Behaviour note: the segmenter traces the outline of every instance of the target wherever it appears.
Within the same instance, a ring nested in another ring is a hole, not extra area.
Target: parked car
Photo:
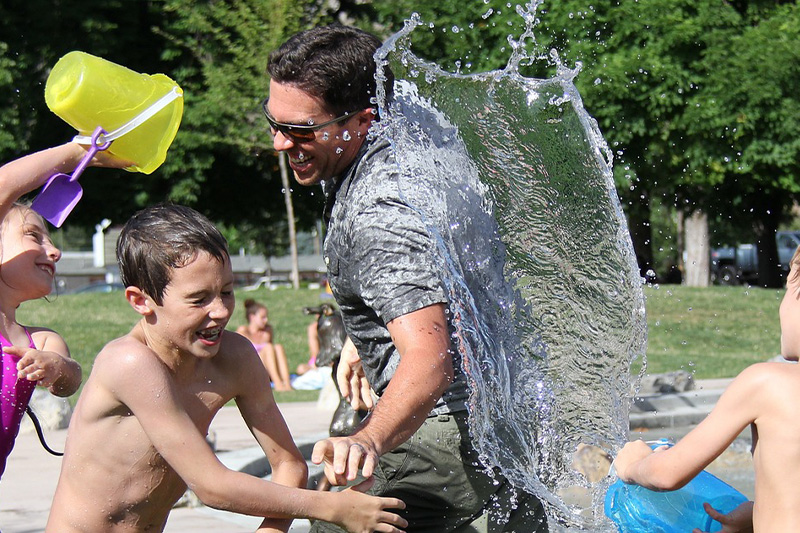
[[[741,283],[752,283],[757,279],[759,270],[757,248],[755,244],[741,244],[735,247],[722,247],[711,250],[711,265],[712,281],[722,285],[733,285]],[[800,231],[777,231],[776,237],[779,266],[784,273],[788,273],[790,260],[800,243]]]
[[[280,278],[268,276],[265,276],[260,278],[253,284],[243,287],[243,290],[248,291],[253,291],[257,290],[262,286],[267,288],[270,290],[275,290],[281,287],[292,287],[292,284],[290,280],[286,278]]]
[[[68,291],[63,294],[95,293],[100,292],[105,293],[124,290],[125,288],[124,284],[117,282],[96,282]]]

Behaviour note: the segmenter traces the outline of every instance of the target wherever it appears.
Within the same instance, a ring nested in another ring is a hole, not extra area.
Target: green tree
[[[29,152],[68,141],[75,134],[74,130],[47,109],[44,99],[44,87],[50,69],[60,57],[72,50],[83,50],[142,72],[149,72],[158,63],[159,41],[151,35],[150,28],[153,15],[149,1],[131,2],[120,0],[110,0],[96,5],[83,2],[53,2],[38,0],[22,1],[10,0],[0,5],[0,48],[3,52],[0,68],[0,83],[4,87],[0,112],[0,156],[7,161]],[[127,179],[131,175],[121,171],[89,169],[81,179],[84,189],[84,199],[72,213],[69,223],[91,227],[104,217],[125,220],[135,206],[133,199],[138,182]]]
[[[526,75],[545,76],[554,71],[548,50],[555,49],[566,67],[580,62],[583,69],[576,82],[589,112],[596,118],[615,156],[615,180],[627,214],[637,256],[643,271],[654,266],[653,204],[666,207],[666,219],[677,209],[685,217],[700,209],[710,214],[712,222],[729,227],[737,220],[750,227],[753,221],[749,209],[758,214],[759,242],[774,249],[773,233],[794,198],[797,157],[797,96],[790,88],[798,78],[797,2],[759,1],[720,2],[681,0],[618,0],[607,4],[582,0],[560,0],[540,4],[531,55],[545,61],[533,61],[522,69]],[[510,53],[507,36],[518,38],[524,27],[515,5],[497,1],[468,3],[446,0],[433,4],[410,0],[398,1],[372,0],[373,19],[394,32],[414,10],[434,25],[414,38],[416,52],[450,70],[473,71],[502,68]]]
[[[707,77],[692,106],[687,111],[685,119],[687,134],[698,140],[688,154],[702,165],[706,175],[718,176],[712,187],[705,186],[705,201],[708,208],[741,227],[753,229],[759,253],[759,286],[781,287],[784,281],[778,267],[775,233],[781,223],[788,219],[792,205],[800,199],[800,100],[796,88],[800,75],[800,5],[795,2],[742,2],[740,23],[730,31],[717,34],[702,60]]]
[[[44,82],[57,59],[72,49],[86,51],[142,73],[164,72],[183,87],[185,100],[183,123],[163,165],[151,175],[90,169],[81,177],[84,196],[67,223],[91,228],[104,217],[120,224],[139,208],[165,199],[196,207],[224,227],[234,228],[235,245],[253,245],[262,251],[283,253],[287,242],[283,191],[268,129],[259,108],[267,92],[266,55],[289,34],[320,21],[323,13],[315,0],[289,3],[284,0],[227,2],[203,0],[168,0],[160,2],[111,0],[98,4],[70,0],[55,3],[36,0],[25,2],[11,0],[0,5],[0,82],[3,104],[0,114],[0,153],[4,160],[71,139],[75,132],[44,105]],[[297,218],[303,227],[312,227],[321,210],[322,196],[320,190],[295,188]]]
[[[261,110],[261,102],[267,94],[266,62],[268,53],[292,33],[317,22],[319,9],[315,2],[243,1],[233,3],[190,0],[167,0],[163,5],[162,18],[155,32],[167,42],[162,56],[171,73],[184,89],[186,103],[183,123],[163,170],[161,182],[142,200],[147,203],[163,195],[175,201],[195,206],[214,215],[217,221],[236,228],[239,237],[268,253],[282,252],[288,242],[285,231],[284,188],[281,183],[277,160],[271,146],[271,138]],[[312,227],[321,209],[321,191],[296,187],[292,192],[302,227]]]

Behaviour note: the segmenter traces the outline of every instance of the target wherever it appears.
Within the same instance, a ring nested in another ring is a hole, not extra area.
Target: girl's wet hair
[[[43,217],[31,208],[29,203],[18,202],[14,202],[4,218],[0,222],[0,230],[4,229],[7,223],[8,215],[12,212],[19,211],[24,221],[29,216],[33,216],[40,222],[42,227],[46,229],[47,225]]]
[[[296,34],[269,55],[267,71],[275,82],[291,85],[323,100],[331,113],[337,116],[350,112],[376,107],[374,100],[376,96],[376,64],[373,56],[382,43],[376,36],[356,28],[338,25],[311,28]],[[386,85],[389,90],[393,84],[393,77],[387,67],[385,74],[387,78]]]
[[[199,252],[205,252],[221,262],[230,261],[226,240],[210,220],[193,209],[184,206],[169,204],[159,204],[142,210],[133,215],[125,225],[117,241],[116,253],[122,282],[126,287],[135,286],[142,290],[158,305],[162,305],[164,291],[170,281],[173,269],[183,267],[196,258]]]
[[[245,316],[248,321],[250,316],[258,312],[259,310],[264,309],[266,310],[266,306],[258,302],[253,299],[246,299],[244,302]]]

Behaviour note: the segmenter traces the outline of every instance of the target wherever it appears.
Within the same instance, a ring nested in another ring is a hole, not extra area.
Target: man
[[[377,477],[372,492],[404,499],[409,532],[547,531],[542,505],[533,497],[517,490],[498,474],[490,475],[478,459],[467,429],[467,386],[460,367],[461,354],[451,348],[452,325],[448,322],[448,301],[441,278],[444,265],[435,254],[433,238],[420,214],[404,201],[398,185],[398,169],[388,141],[380,135],[367,139],[367,133],[377,117],[374,52],[382,45],[376,37],[351,27],[329,26],[298,33],[270,55],[268,69],[271,79],[264,111],[273,133],[275,150],[286,152],[297,182],[304,185],[322,184],[326,194],[327,233],[324,252],[329,282],[343,316],[347,332],[358,351],[368,381],[380,398],[369,416],[351,436],[325,439],[316,444],[312,460],[325,463],[325,474],[337,486],[355,480],[358,474]],[[317,521],[313,531],[337,531],[335,527]]]

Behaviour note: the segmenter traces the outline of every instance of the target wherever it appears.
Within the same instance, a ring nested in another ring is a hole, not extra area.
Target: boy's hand
[[[721,533],[753,533],[753,528],[752,519],[753,501],[741,503],[736,509],[727,514],[721,514],[708,503],[704,503],[704,508],[707,514],[722,525]],[[704,533],[701,529],[695,528],[692,533]]]
[[[337,437],[325,439],[316,443],[313,450],[311,459],[314,464],[320,464],[324,462],[324,472],[326,477],[331,484],[338,486],[346,485],[350,481],[354,481],[357,477],[360,469],[363,476],[367,478],[371,477],[380,455],[374,445],[354,436],[349,437]]]
[[[651,447],[643,441],[638,440],[636,441],[628,442],[617,455],[613,463],[614,468],[618,477],[623,481],[627,483],[631,483],[635,482],[633,475],[633,466],[654,452]]]
[[[387,509],[405,509],[405,504],[401,499],[379,497],[363,494],[374,484],[374,478],[371,477],[356,485],[338,493],[344,499],[344,504],[339,506],[340,518],[334,521],[349,531],[355,533],[365,533],[378,532],[397,533],[402,531],[408,524],[405,519],[394,513],[387,511]]]

